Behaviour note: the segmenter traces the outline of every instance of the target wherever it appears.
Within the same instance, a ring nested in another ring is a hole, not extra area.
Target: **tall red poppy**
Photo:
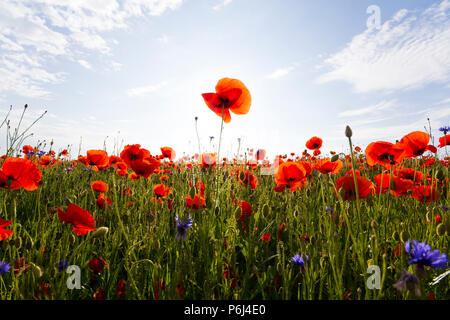
[[[356,190],[353,175],[346,175],[336,180],[336,189],[339,191],[342,187],[343,193],[343,200],[356,200]],[[365,178],[360,176],[356,176],[356,183],[358,191],[358,198],[363,199],[367,197],[371,193],[373,193],[375,188],[373,182]]]
[[[170,194],[171,192],[170,188],[166,186],[163,184],[158,184],[154,186],[154,192],[157,197],[161,197],[164,198]]]
[[[285,187],[289,187],[292,192],[293,192],[304,185],[306,181],[307,173],[304,166],[296,162],[283,162],[278,168],[275,174],[275,180],[278,186],[276,191],[280,191]]]
[[[336,174],[343,166],[343,164],[341,160],[336,160],[338,161],[332,162],[329,158],[325,158],[319,160],[314,163],[314,168],[320,172],[324,174],[331,174],[329,173]]]
[[[313,137],[306,142],[306,147],[311,150],[320,149],[322,145],[322,141],[323,142],[321,138],[314,136],[316,137]]]
[[[194,198],[192,200],[191,196],[185,197],[184,199],[187,207],[195,210],[199,210],[200,207],[204,207],[205,205],[205,201],[204,197],[198,194],[195,194]]]
[[[378,163],[388,169],[390,169],[392,165],[397,165],[403,160],[404,156],[404,150],[402,146],[397,144],[395,145],[388,142],[381,141],[377,142],[370,143],[367,147],[365,151],[367,159],[367,164],[370,166],[374,166]]]
[[[109,185],[102,181],[94,181],[91,183],[91,187],[93,191],[98,192],[102,192],[100,193],[107,192],[109,189]]]
[[[102,169],[108,167],[109,163],[109,158],[107,152],[103,150],[88,150],[87,152],[87,156],[86,156],[88,164],[91,166],[95,166],[99,169]]]
[[[176,152],[172,148],[168,147],[160,147],[162,154],[164,157],[165,158],[169,158],[170,160],[174,160],[176,156]]]
[[[66,212],[57,207],[58,215],[60,221],[73,225],[73,231],[79,236],[87,234],[88,232],[96,230],[95,224],[95,220],[91,214],[86,210],[72,203],[68,205]]]
[[[30,191],[36,190],[40,184],[42,173],[33,161],[27,159],[21,158],[7,158],[4,162],[2,167],[0,170],[0,186],[10,189],[19,189],[23,187],[25,190]]]
[[[219,80],[215,88],[216,92],[214,93],[206,93],[202,94],[205,102],[210,109],[219,116],[222,117],[222,110],[223,112],[223,121],[228,124],[231,120],[230,110],[231,111],[236,114],[247,114],[251,105],[251,96],[249,91],[242,81],[236,79],[224,78]]]
[[[432,146],[428,146],[429,140],[430,142],[430,137],[428,133],[419,131],[415,131],[408,134],[403,137],[397,145],[403,148],[405,151],[404,157],[408,158],[411,157],[416,157],[420,156]]]
[[[442,148],[447,145],[450,145],[450,134],[448,134],[439,138],[439,143],[438,148]]]

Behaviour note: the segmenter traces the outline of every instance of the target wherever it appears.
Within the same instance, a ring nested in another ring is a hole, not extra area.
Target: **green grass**
[[[16,274],[11,271],[0,276],[0,299],[35,299],[41,284],[49,284],[48,294],[40,296],[46,299],[91,299],[100,286],[106,291],[105,299],[119,299],[116,287],[119,280],[126,281],[126,295],[121,299],[264,299],[291,300],[342,299],[350,295],[351,299],[428,299],[430,292],[438,299],[449,299],[449,276],[433,287],[428,283],[444,271],[427,268],[425,277],[421,281],[422,297],[416,297],[412,293],[399,291],[392,286],[401,276],[403,270],[414,272],[404,251],[397,258],[394,254],[398,244],[402,249],[407,238],[425,242],[443,253],[448,253],[449,240],[448,233],[438,236],[435,223],[426,221],[439,213],[448,230],[449,216],[438,205],[449,206],[448,187],[442,188],[438,202],[422,203],[408,196],[396,197],[388,193],[354,201],[342,201],[333,190],[333,182],[351,168],[344,167],[336,177],[329,177],[314,170],[306,186],[293,193],[288,190],[281,193],[274,192],[274,176],[261,176],[258,169],[254,170],[259,182],[255,191],[241,185],[236,177],[237,167],[228,166],[221,170],[219,192],[216,196],[216,170],[181,166],[172,168],[166,183],[173,191],[162,205],[152,202],[154,185],[160,183],[158,175],[152,174],[148,180],[142,178],[134,181],[118,176],[113,169],[97,172],[78,164],[71,173],[63,169],[72,165],[68,160],[61,165],[42,169],[42,185],[34,191],[0,189],[0,217],[13,222],[7,229],[14,231],[14,235],[0,243],[0,259],[13,265],[15,260],[23,257],[30,266],[26,271]],[[94,238],[92,232],[84,236],[75,236],[71,225],[60,223],[56,207],[64,208],[71,202],[89,211],[95,218],[97,227],[105,226],[110,229],[106,237]],[[206,186],[206,207],[197,211],[187,208],[183,199],[193,191],[187,183],[199,177]],[[69,259],[69,265],[80,266],[82,289],[69,290],[66,285],[69,274],[58,270],[57,265],[61,259]],[[103,211],[96,206],[97,195],[91,190],[90,183],[95,180],[105,181],[111,189],[106,193],[113,201],[113,206]],[[366,288],[367,268],[371,263],[380,266],[382,279],[381,290]],[[183,221],[190,214],[194,222],[193,227],[188,229],[186,241],[177,240],[176,213]],[[241,228],[239,199],[251,203],[253,211],[247,222],[247,233]],[[95,275],[87,265],[96,256],[102,257],[109,265],[101,275]],[[309,258],[303,270],[289,260],[296,254],[306,254]],[[370,179],[380,172],[379,168],[366,168],[361,174]],[[434,177],[442,164],[438,163],[422,170]],[[277,234],[283,222],[286,226],[280,241]],[[265,242],[260,239],[265,232],[270,234],[270,241]],[[407,166],[419,168],[420,162],[414,161]],[[173,199],[173,211],[168,209],[168,199]],[[129,187],[133,195],[127,196],[122,192]],[[176,290],[181,282],[183,295]],[[333,208],[333,214],[326,210],[327,206]],[[165,286],[155,285],[161,281]],[[41,269],[41,275],[34,265]]]

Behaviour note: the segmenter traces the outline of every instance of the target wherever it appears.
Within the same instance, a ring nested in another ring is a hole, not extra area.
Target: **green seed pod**
[[[21,237],[19,237],[16,239],[15,246],[18,250],[19,249],[23,246],[22,245],[23,242]]]
[[[268,205],[266,204],[265,203],[262,209],[263,216],[264,218],[268,217],[269,213],[270,213],[270,209]]]
[[[396,231],[394,231],[392,235],[393,240],[398,241],[399,239],[399,233]]]
[[[107,227],[100,227],[92,233],[92,237],[95,238],[101,238],[106,237],[109,231],[109,228]]]
[[[440,223],[436,228],[437,235],[440,236],[444,236],[446,234],[447,230],[447,228],[445,224],[444,223]]]
[[[43,274],[43,272],[41,268],[33,263],[30,263],[30,265],[32,268],[32,270],[36,278],[41,278]]]
[[[407,233],[409,232],[405,230],[400,233],[400,238],[403,243],[407,241],[410,237],[409,233]]]
[[[431,219],[431,214],[432,213],[428,212],[426,214],[426,221],[429,222],[433,219]]]
[[[335,162],[339,159],[339,155],[338,154],[334,155],[331,159],[331,162]]]

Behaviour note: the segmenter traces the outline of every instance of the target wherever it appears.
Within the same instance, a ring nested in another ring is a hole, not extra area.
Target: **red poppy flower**
[[[72,203],[68,205],[66,212],[57,207],[58,215],[60,221],[73,225],[73,231],[79,236],[87,234],[88,232],[96,230],[95,224],[95,220],[91,214],[87,211],[76,205]]]
[[[420,131],[416,131],[408,134],[403,137],[398,144],[398,145],[402,147],[405,151],[404,157],[408,158],[413,157],[421,156],[427,149],[430,138],[429,134]]]
[[[341,160],[336,160],[338,161],[332,162],[329,158],[325,158],[319,160],[314,163],[314,168],[320,172],[324,174],[328,174],[330,173],[335,174],[339,172],[339,171],[343,166],[343,164]]]
[[[245,173],[244,171],[243,174],[244,179],[239,181],[243,184],[247,186],[250,186],[251,190],[253,190],[257,187],[258,183],[258,181],[257,177],[252,174],[248,169]]]
[[[99,257],[93,257],[88,264],[89,268],[94,272],[98,273],[102,273],[103,272],[105,267],[109,268],[109,265],[103,258]]]
[[[393,177],[392,180],[391,192],[394,196],[398,196],[407,195],[409,190],[413,189],[413,181],[412,181],[408,179],[404,179],[397,177]]]
[[[381,141],[377,142],[370,143],[367,147],[365,151],[367,159],[367,164],[370,166],[374,166],[378,163],[387,169],[391,169],[391,165],[397,165],[403,160],[404,156],[404,151],[403,147],[399,145],[395,145],[388,142]]]
[[[390,184],[390,177],[389,173],[382,173],[374,177],[374,180],[377,185],[376,184],[375,192],[376,194],[385,193],[388,188],[389,188]]]
[[[345,200],[356,200],[356,193],[354,179],[353,175],[346,175],[336,180],[336,189],[339,191],[342,187],[343,193],[344,191],[343,198]],[[358,192],[358,199],[362,199],[366,198],[369,194],[373,192],[375,188],[373,182],[365,178],[360,176],[356,176],[356,180]]]
[[[24,145],[22,148],[22,152],[26,155],[30,152],[36,152],[36,150],[32,147],[29,145]]]
[[[265,233],[261,238],[262,241],[266,242],[270,241],[270,235],[269,233]]]
[[[107,152],[102,150],[88,150],[87,152],[87,156],[86,156],[88,164],[91,166],[95,166],[99,169],[103,169],[109,166],[109,158]]]
[[[282,239],[282,233],[285,229],[286,231],[286,224],[284,223],[283,222],[280,226],[280,227],[277,234],[278,240],[281,241]]]
[[[93,191],[98,192],[102,192],[100,193],[107,192],[109,189],[109,185],[102,181],[94,181],[91,183],[91,187]]]
[[[200,194],[195,194],[194,199],[190,198],[192,197],[190,196],[184,198],[187,207],[188,207],[195,210],[199,210],[200,207],[204,207],[205,205],[205,201],[204,197],[199,195]]]
[[[150,157],[142,160],[138,160],[132,161],[130,166],[133,171],[138,175],[146,178],[146,179],[161,165],[160,161],[152,157]]]
[[[106,294],[105,290],[101,287],[98,287],[93,296],[93,299],[96,300],[104,300],[106,295]]]
[[[105,209],[107,205],[111,206],[112,205],[112,201],[110,197],[104,195],[106,194],[102,193],[101,193],[97,199],[96,202],[97,206],[101,209]]]
[[[442,148],[447,145],[450,145],[450,134],[443,136],[439,138],[439,143],[438,148]]]
[[[49,155],[43,155],[39,160],[40,167],[41,166],[45,168],[49,166],[50,166],[55,163],[53,158]]]
[[[120,158],[122,158],[127,165],[131,167],[131,163],[134,161],[139,160],[143,160],[151,156],[150,152],[146,149],[140,147],[142,146],[138,144],[133,144],[135,145],[126,145],[120,154]]]
[[[429,203],[436,201],[439,199],[439,194],[434,186],[434,188],[431,188],[430,184],[425,186],[421,185],[413,188],[413,192],[412,196],[416,199],[420,201],[420,202]]]
[[[120,297],[124,296],[126,294],[125,287],[126,285],[124,280],[119,280],[116,287],[117,292],[119,296]]]
[[[275,174],[275,179],[277,186],[281,188],[281,186],[289,187],[293,193],[297,188],[302,187],[305,183],[307,174],[304,166],[296,162],[286,162],[281,164]]]
[[[251,96],[249,91],[246,87],[240,80],[227,78],[224,78],[219,80],[215,88],[216,92],[214,93],[206,93],[202,94],[205,102],[209,108],[219,116],[222,117],[222,109],[223,111],[223,121],[228,124],[231,120],[230,110],[231,111],[236,114],[248,114],[251,104]]]
[[[163,153],[164,158],[169,158],[170,160],[174,160],[176,156],[176,153],[172,148],[168,147],[162,147],[161,149],[162,155]]]
[[[424,175],[423,173],[412,168],[402,168],[398,170],[397,169],[396,173],[399,178],[406,179],[413,181],[415,181],[415,183],[419,183],[420,182],[424,179]]]
[[[161,197],[164,198],[170,194],[171,192],[170,188],[162,184],[158,184],[154,186],[154,192],[157,197]]]
[[[41,172],[34,162],[26,159],[20,158],[8,158],[3,162],[3,166],[0,170],[0,186],[10,189],[19,189],[22,187],[28,191],[32,191],[37,189],[40,183],[42,174]]]
[[[252,208],[250,204],[249,203],[245,201],[241,201],[240,203],[241,211],[241,215],[239,219],[237,220],[243,221],[246,219],[244,218],[251,216],[252,212]]]
[[[313,137],[307,141],[306,144],[306,148],[308,148],[310,150],[320,149],[322,145],[322,139],[318,137]]]
[[[5,220],[1,218],[0,219],[0,241],[4,240],[10,237],[13,233],[13,231],[7,230],[3,228],[13,223],[10,221]]]

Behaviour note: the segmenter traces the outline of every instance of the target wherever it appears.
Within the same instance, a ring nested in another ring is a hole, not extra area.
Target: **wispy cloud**
[[[169,39],[167,35],[165,34],[161,35],[161,36],[157,38],[157,41],[163,44],[167,44],[169,41]]]
[[[42,97],[49,96],[50,92],[44,86],[48,84],[63,81],[64,72],[52,72],[47,66],[48,60],[68,59],[72,61],[76,61],[82,66],[89,69],[91,65],[88,60],[78,60],[74,58],[81,53],[88,55],[95,53],[111,57],[112,53],[111,45],[117,45],[117,40],[105,38],[104,34],[116,30],[129,28],[128,21],[133,18],[161,15],[168,10],[176,10],[184,0],[125,0],[121,1],[111,0],[86,1],[48,0],[7,0],[0,2],[0,93],[9,92],[28,97]],[[111,70],[121,70],[119,62],[111,61]]]
[[[383,110],[391,108],[396,104],[396,100],[392,100],[388,101],[383,101],[377,104],[373,105],[363,108],[347,110],[339,113],[338,116],[341,117],[350,117],[372,115],[377,112]]]
[[[450,79],[450,0],[445,0],[440,3],[433,5],[421,13],[409,12],[404,9],[399,11],[389,20],[384,23],[380,30],[368,29],[355,37],[341,50],[324,61],[324,65],[331,69],[317,79],[321,83],[340,80],[350,83],[356,92],[363,93],[377,91],[385,91],[404,90],[422,87],[430,83],[444,83]]]
[[[213,10],[217,11],[228,5],[233,1],[231,0],[221,0],[221,2],[215,6],[214,5]]]
[[[270,79],[277,80],[285,76],[291,72],[296,69],[296,66],[289,66],[291,67],[281,68],[280,68],[269,74],[265,76],[265,78]]]
[[[168,84],[167,80],[162,82],[155,85],[150,85],[133,88],[127,90],[126,92],[128,96],[133,97],[138,97],[145,96],[151,93],[155,92],[159,90]]]

